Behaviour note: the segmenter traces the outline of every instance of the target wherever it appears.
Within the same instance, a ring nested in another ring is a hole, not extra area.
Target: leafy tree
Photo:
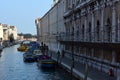
[[[33,35],[29,33],[25,34],[21,33],[17,35],[22,36],[24,36],[24,38],[37,38],[37,35]]]

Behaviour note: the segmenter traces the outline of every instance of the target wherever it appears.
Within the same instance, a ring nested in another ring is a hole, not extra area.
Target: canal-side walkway
[[[114,77],[109,76],[109,73],[106,73],[98,70],[92,67],[88,66],[88,71],[87,80],[118,80],[116,79],[118,78]],[[57,57],[58,59],[58,55],[54,52],[50,52],[51,55],[53,59],[59,62],[59,64],[60,64],[69,71],[71,70],[72,61],[73,60],[65,56],[64,57],[60,57],[58,61]],[[85,69],[85,64],[81,63],[77,61],[74,62],[73,75],[79,78],[82,78],[79,80],[83,79],[82,80],[84,79]]]

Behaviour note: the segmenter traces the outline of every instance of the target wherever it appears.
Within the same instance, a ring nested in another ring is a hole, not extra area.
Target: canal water
[[[44,70],[40,68],[37,67],[37,63],[35,62],[31,63],[27,63],[23,62],[23,52],[18,52],[17,49],[19,46],[20,45],[16,45],[14,46],[8,47],[3,49],[2,53],[1,51],[0,62],[0,80],[71,80],[71,77],[65,70],[58,68],[54,70]],[[76,80],[78,79],[72,78],[72,80]]]

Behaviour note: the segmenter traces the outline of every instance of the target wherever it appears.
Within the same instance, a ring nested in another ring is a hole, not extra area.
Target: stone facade
[[[3,40],[9,40],[10,35],[11,36],[16,40],[17,40],[17,28],[15,26],[11,26],[6,24],[2,24],[3,37]]]
[[[112,0],[114,1],[108,0],[65,0],[66,2],[66,11],[64,15],[65,25],[65,32],[66,32],[63,37],[62,35],[60,40],[63,44],[64,43],[66,53],[69,52],[76,54],[74,55],[82,56],[86,56],[88,62],[87,62],[90,66],[92,62],[97,64],[92,64],[92,66],[107,73],[108,73],[110,68],[113,68],[116,76],[120,73],[116,73],[117,68],[118,69],[120,69],[120,56],[119,52],[120,46],[118,46],[120,43],[120,29],[119,31],[120,25],[120,12],[119,7],[120,9],[120,0]],[[103,65],[101,68],[100,65]],[[65,39],[62,38],[66,37],[65,38]]]
[[[40,38],[41,40],[41,35],[40,31],[41,33],[40,26],[40,18],[37,18],[35,21],[37,32],[37,40],[40,41],[41,41]]]
[[[119,11],[120,5],[120,0],[59,0],[58,3],[53,6],[41,19],[38,23],[41,25],[37,25],[40,37],[39,41],[42,42],[47,43],[45,44],[49,45],[50,49],[54,51],[62,50],[66,53],[65,57],[66,56],[70,58],[74,58],[73,60],[79,61],[80,63],[84,63],[97,69],[104,72],[109,73],[109,69],[110,71],[111,67],[114,71],[115,76],[119,78],[120,68],[120,50],[119,52],[120,46],[120,9]]]
[[[0,43],[3,39],[3,28],[1,23],[0,26]]]
[[[57,40],[58,35],[61,33],[65,32],[63,13],[64,15],[64,0],[59,0],[61,1],[57,1],[57,3],[43,16],[38,22],[38,19],[36,19],[35,23],[36,23],[38,35],[40,37],[38,37],[40,42],[42,42],[48,45],[51,50],[57,52],[60,48],[61,50],[59,42]]]

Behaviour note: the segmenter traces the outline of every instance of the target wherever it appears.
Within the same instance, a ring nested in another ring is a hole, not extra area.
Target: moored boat
[[[29,49],[29,48],[26,44],[22,44],[16,49],[19,51],[27,52]]]
[[[3,46],[0,46],[0,53],[3,49]]]
[[[43,59],[45,60],[40,60],[38,63],[38,67],[47,68],[55,68],[56,64],[56,62],[54,60],[50,59]]]
[[[35,60],[36,61],[37,61],[42,58],[43,55],[42,54],[40,50],[34,50],[33,52]]]
[[[23,54],[23,61],[26,62],[34,62],[35,61],[34,56],[35,55],[29,52],[27,52]]]

